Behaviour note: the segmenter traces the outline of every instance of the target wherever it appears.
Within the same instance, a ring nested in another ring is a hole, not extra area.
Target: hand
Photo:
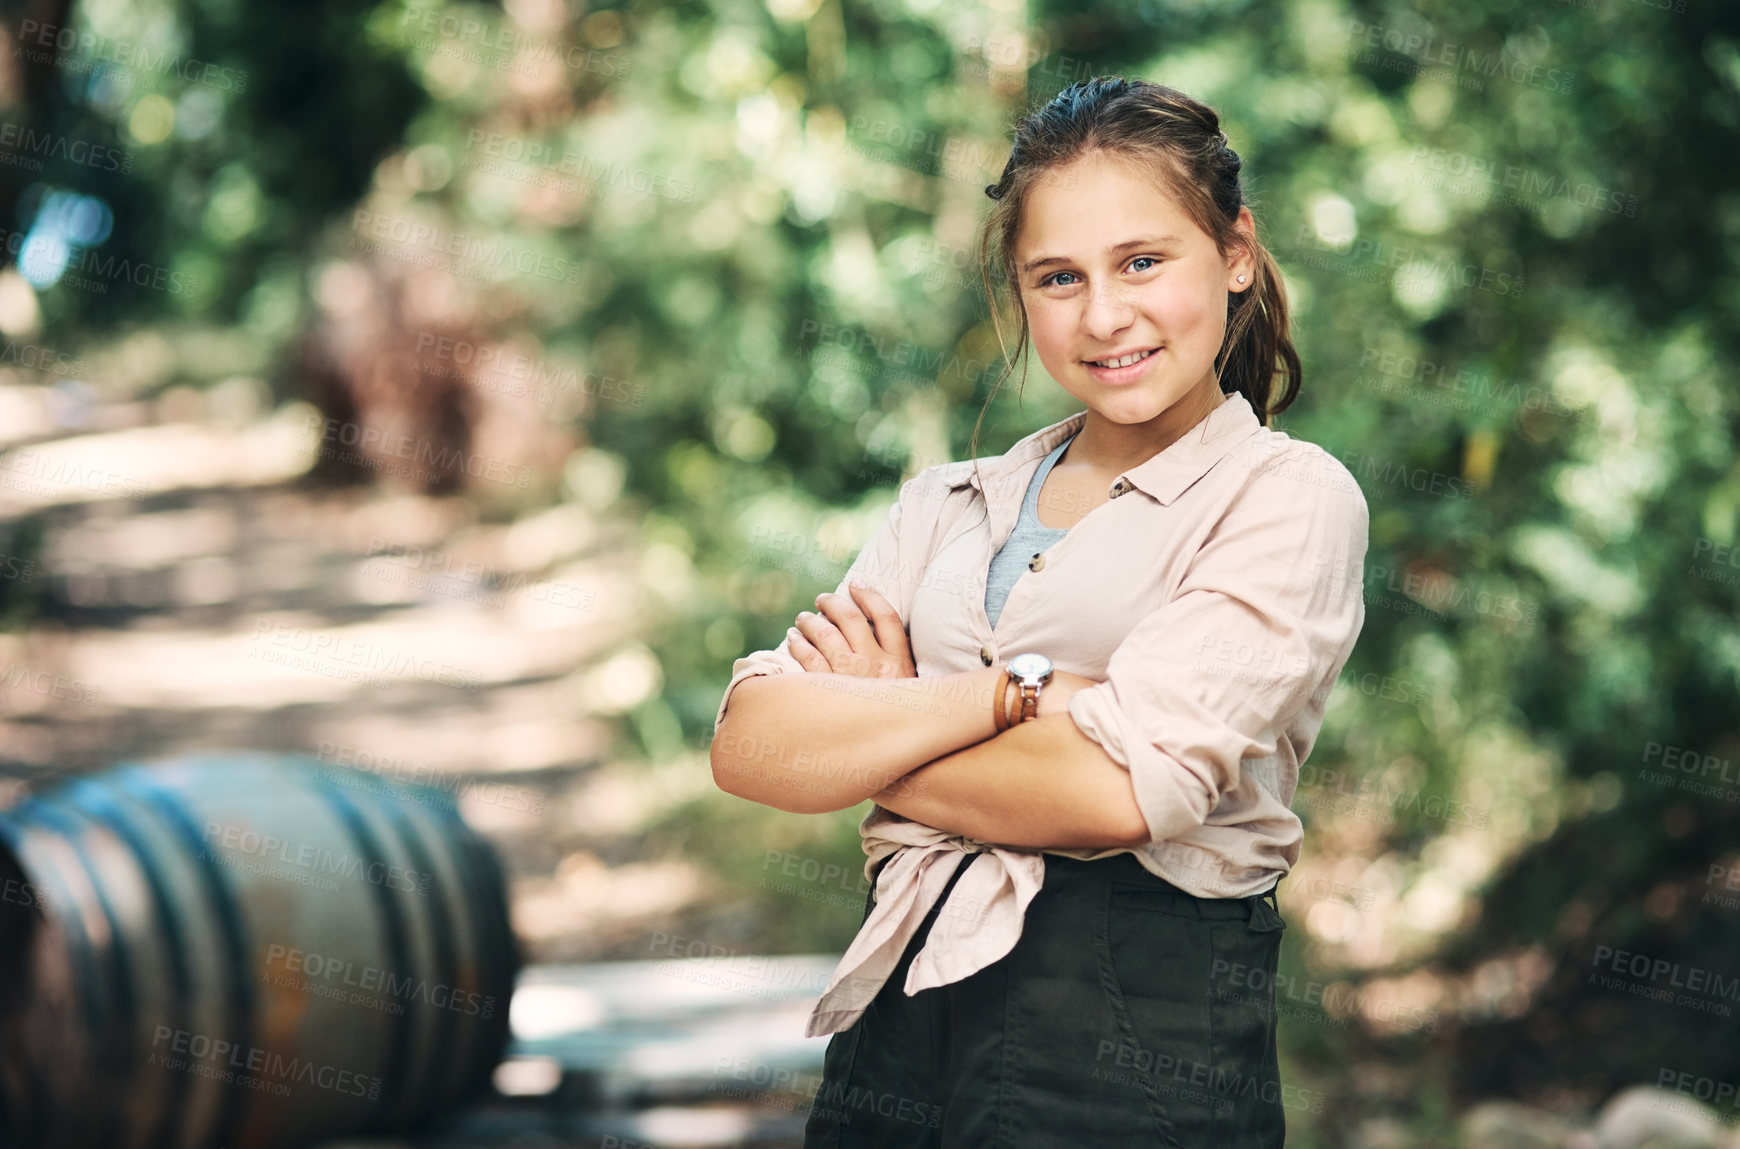
[[[819,613],[799,612],[796,627],[786,640],[791,652],[806,671],[839,673],[872,678],[917,677],[905,628],[899,614],[881,594],[865,585],[853,584],[848,595],[828,591],[816,597]]]

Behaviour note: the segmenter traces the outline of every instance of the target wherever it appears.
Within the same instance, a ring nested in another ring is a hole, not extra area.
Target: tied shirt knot
[[[1007,955],[1020,938],[1025,910],[1044,882],[1044,862],[1041,852],[978,842],[892,815],[879,808],[870,816],[887,818],[866,841],[867,874],[881,857],[896,855],[877,873],[875,903],[809,1017],[805,1035],[813,1037],[849,1028],[862,1015],[900,961],[906,945],[940,897],[963,853],[976,853],[955,884],[909,968],[903,989],[906,995],[964,979]]]

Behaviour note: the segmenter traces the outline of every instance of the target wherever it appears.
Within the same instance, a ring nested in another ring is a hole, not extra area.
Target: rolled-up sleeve
[[[1370,516],[1363,495],[1347,470],[1324,451],[1300,442],[1304,457],[1253,474],[1191,562],[1173,599],[1141,619],[1109,659],[1106,680],[1073,695],[1067,709],[1081,731],[1131,772],[1134,794],[1154,841],[1177,839],[1201,826],[1228,790],[1238,787],[1243,759],[1269,757],[1315,693],[1330,689],[1353,648],[1365,618],[1362,575]],[[1302,759],[1309,747],[1295,747]]]
[[[924,556],[913,554],[911,540],[902,540],[903,506],[914,492],[920,491],[926,472],[904,483],[885,520],[860,551],[835,589],[837,593],[846,593],[850,582],[855,579],[865,582],[885,597],[896,609],[905,625],[909,616],[910,588],[917,579],[910,565]],[[737,659],[717,709],[714,728],[715,735],[724,719],[732,692],[740,682],[756,675],[805,671],[782,639],[775,648],[755,651]]]

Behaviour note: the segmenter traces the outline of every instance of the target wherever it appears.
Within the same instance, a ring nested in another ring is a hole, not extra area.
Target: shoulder
[[[974,459],[966,459],[937,464],[927,468],[914,477],[913,482],[949,487],[955,487],[967,485],[973,475],[976,465],[981,468],[1001,456],[985,456]]]
[[[974,473],[983,474],[988,467],[1002,460],[1005,456],[983,456],[969,459],[936,464],[926,467],[902,484],[901,495],[903,500],[913,496],[940,499],[957,490],[973,487]]]
[[[1241,594],[1260,586],[1285,597],[1300,612],[1316,611],[1332,600],[1346,605],[1361,598],[1363,564],[1369,548],[1370,515],[1364,493],[1347,467],[1321,445],[1262,427],[1222,458],[1224,491],[1212,512],[1216,516],[1203,543],[1200,573],[1194,577],[1241,588]]]
[[[1363,503],[1363,495],[1349,468],[1325,448],[1317,444],[1271,428],[1259,428],[1229,452],[1227,459],[1247,485],[1269,489],[1287,486],[1304,486],[1358,497]]]
[[[970,459],[928,466],[901,484],[898,500],[899,512],[905,522],[907,531],[927,534],[933,547],[938,532],[948,524],[958,521],[965,508],[972,505],[980,494],[972,482],[974,460]]]
[[[901,496],[903,501],[912,496],[929,496],[938,501],[964,489],[984,493],[988,485],[993,494],[1002,486],[1020,485],[1026,482],[1025,476],[1016,482],[1025,465],[1045,455],[1083,422],[1086,412],[1079,412],[1028,433],[1002,453],[939,463],[925,467],[902,485]]]
[[[1317,444],[1271,428],[1259,428],[1230,451],[1224,463],[1232,467],[1231,477],[1239,488],[1234,503],[1246,509],[1264,508],[1284,515],[1310,519],[1339,518],[1363,531],[1370,518],[1364,493],[1349,468],[1331,452]]]
[[[1066,438],[1069,424],[1080,424],[1082,416],[1078,414],[1036,430],[1023,437],[1001,453],[936,464],[920,472],[910,481],[950,488],[956,488],[972,484],[976,475],[981,482],[992,476],[1019,469],[1023,464],[1042,457],[1052,451]]]

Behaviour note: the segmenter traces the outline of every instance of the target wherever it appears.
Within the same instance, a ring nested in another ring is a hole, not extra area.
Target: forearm
[[[1137,845],[1147,840],[1148,833],[1126,769],[1108,757],[1098,743],[1084,736],[1066,712],[1028,721],[990,739],[943,756],[907,774],[900,782],[871,796],[876,803],[903,817],[979,841],[1029,848],[1104,848]]]
[[[868,678],[836,673],[785,673],[748,677],[737,684],[711,748],[714,779],[726,792],[793,813],[819,813],[846,809],[887,788],[899,790],[901,777],[932,761],[992,737],[996,734],[991,699],[1003,671],[995,667],[955,674],[920,678]]]

